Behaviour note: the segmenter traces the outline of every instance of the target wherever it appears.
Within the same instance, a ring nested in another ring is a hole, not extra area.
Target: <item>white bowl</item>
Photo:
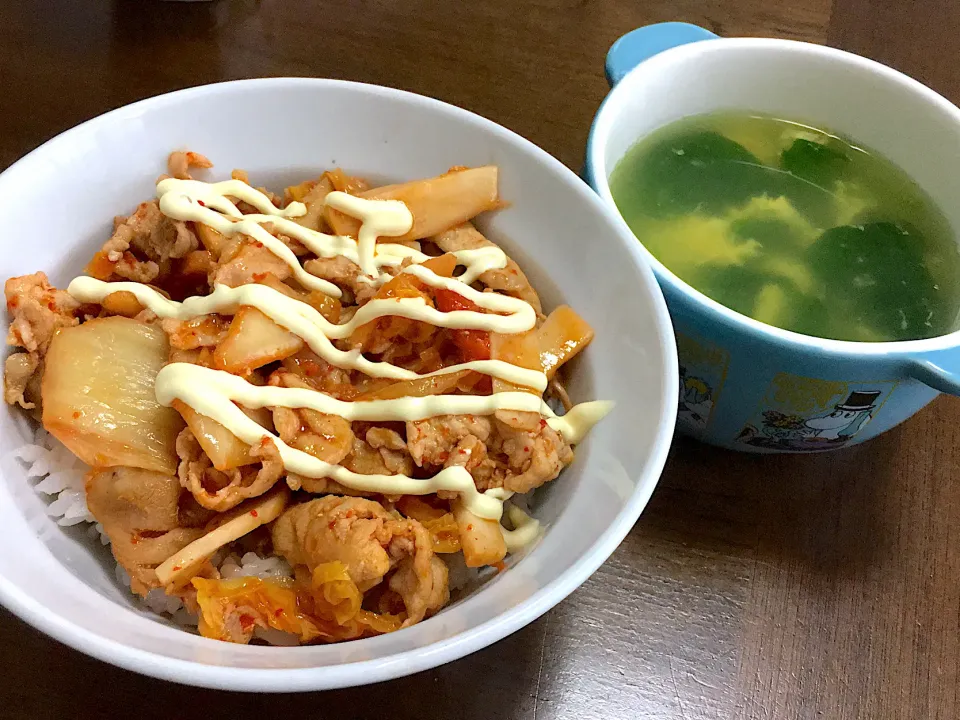
[[[518,135],[464,110],[424,97],[376,86],[317,79],[264,79],[199,87],[150,99],[105,114],[51,140],[0,175],[0,274],[4,278],[43,269],[62,288],[110,234],[113,215],[130,213],[139,201],[151,197],[170,150],[188,148],[207,154],[215,163],[214,177],[225,177],[233,167],[245,168],[256,182],[278,187],[336,165],[377,180],[412,179],[440,174],[455,165],[499,165],[502,194],[511,207],[490,215],[480,226],[526,269],[548,308],[566,301],[596,328],[596,339],[574,369],[570,392],[575,400],[611,398],[618,406],[578,449],[575,463],[536,497],[535,513],[548,528],[540,542],[510,562],[511,567],[431,619],[393,634],[336,645],[289,648],[232,645],[188,634],[141,609],[115,581],[110,552],[80,532],[59,528],[9,452],[31,439],[31,423],[18,411],[3,412],[0,443],[0,601],[21,618],[60,641],[100,659],[148,675],[193,685],[250,691],[316,690],[376,682],[437,666],[495,642],[537,618],[574,590],[610,555],[640,515],[661,473],[674,427],[679,377],[671,324],[662,296],[634,238],[593,192],[562,164]]]

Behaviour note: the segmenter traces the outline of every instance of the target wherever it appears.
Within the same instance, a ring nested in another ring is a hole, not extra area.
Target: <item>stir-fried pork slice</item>
[[[534,413],[523,413],[533,417],[535,430],[524,427],[515,427],[495,418],[496,438],[493,444],[499,452],[498,457],[506,458],[502,470],[502,488],[519,493],[525,493],[557,477],[562,469],[573,460],[573,451],[558,433]]]
[[[308,273],[337,285],[345,293],[344,298],[351,299],[358,305],[362,306],[377,295],[378,285],[360,280],[362,274],[359,265],[343,256],[336,256],[331,258],[316,258],[308,260],[304,263],[304,268]],[[387,275],[395,275],[400,269],[396,266],[388,266],[380,270]],[[419,250],[419,243],[412,243],[418,246],[413,249]],[[399,244],[410,245],[411,243],[405,242]]]
[[[180,484],[192,494],[198,504],[207,509],[222,512],[232,509],[245,500],[263,495],[284,475],[285,469],[274,441],[265,436],[259,445],[251,447],[250,454],[261,462],[260,466],[249,465],[221,471],[214,468],[211,460],[203,451],[195,436],[187,426],[177,437],[176,448],[180,461],[178,469]]]
[[[407,617],[403,626],[408,626],[437,611],[447,604],[450,597],[447,566],[439,557],[431,556],[428,562],[421,562],[419,554],[412,557],[405,557],[389,580],[388,587],[401,597],[407,610]]]
[[[294,409],[278,407],[273,409],[274,424],[281,439],[286,443],[331,464],[337,464],[352,451],[354,437],[350,422],[336,415],[325,414],[308,408]],[[349,375],[337,369],[339,379],[328,376],[315,378],[308,374],[301,377],[293,372],[278,371],[272,374],[269,380],[270,385],[293,388],[326,390],[330,388],[325,382],[331,382],[333,388],[339,383],[349,384]],[[300,361],[309,362],[302,353],[298,353],[302,358],[293,357],[291,366],[297,368]],[[316,365],[316,373],[323,374],[320,365]],[[306,381],[303,377],[317,379],[316,383]],[[321,360],[323,367],[332,368]]]
[[[456,466],[464,467],[469,471],[473,471],[485,464],[489,464],[486,446],[479,438],[473,435],[468,435],[458,440],[454,448],[449,454],[448,458],[444,464],[444,468]]]
[[[88,504],[97,519],[107,529],[117,528],[131,534],[142,531],[166,531],[178,527],[181,488],[176,477],[151,471],[126,467],[106,469],[95,473],[87,481],[87,494]]]
[[[193,179],[188,170],[192,167],[203,169],[207,169],[213,167],[213,163],[203,155],[189,151],[174,151],[168,157],[168,172],[173,178],[188,180]]]
[[[449,601],[448,572],[446,564],[434,555],[432,535],[418,522],[411,519],[390,522],[387,528],[393,532],[389,547],[391,557],[397,564],[397,568],[389,580],[388,587],[402,597],[408,618],[404,621],[404,627],[420,621],[428,614],[437,611]]]
[[[275,371],[269,378],[269,385],[317,390],[338,399],[352,399],[357,391],[352,387],[349,371],[331,365],[307,348],[282,361],[283,369]]]
[[[449,597],[446,568],[434,555],[431,535],[418,521],[406,519],[400,521],[387,512],[379,503],[361,498],[328,496],[289,508],[272,526],[272,537],[275,550],[294,565],[304,565],[312,569],[324,563],[336,561],[343,563],[351,578],[362,592],[381,583],[392,569],[397,570],[389,581],[389,587],[403,599],[407,612],[406,625],[412,624],[443,605]]]
[[[292,271],[289,265],[258,241],[242,240],[227,247],[220,257],[218,267],[214,270],[211,284],[224,284],[234,288],[264,279],[268,275],[273,275],[279,282],[291,277]]]
[[[302,490],[308,493],[320,495],[335,495],[359,497],[373,497],[377,493],[356,490],[348,488],[329,478],[314,478],[287,472],[287,483],[291,490]]]
[[[122,259],[131,249],[137,251],[149,261],[156,263],[164,263],[170,259],[182,258],[199,247],[199,241],[187,223],[166,217],[160,210],[158,201],[154,200],[140,204],[135,212],[117,224],[114,233],[101,250],[107,261],[116,264],[115,273],[124,277]]]
[[[354,438],[353,445],[351,452],[341,463],[344,467],[354,472],[365,475],[387,475],[396,474],[411,475],[413,468],[413,461],[406,450],[398,451],[385,446],[375,448],[365,440],[358,438]]]
[[[219,315],[206,315],[184,320],[179,320],[172,318],[167,318],[160,320],[161,327],[167,334],[172,348],[178,350],[193,350],[204,347],[215,347],[226,337],[229,326],[230,319]]]
[[[298,199],[308,208],[306,214],[294,219],[294,222],[310,229],[321,231],[326,230],[326,224],[323,217],[325,198],[334,188],[333,184],[326,176],[322,176],[315,181],[308,181],[295,188],[299,190],[307,189],[305,193],[296,197],[291,196],[285,199],[293,200]],[[287,188],[286,194],[294,188]]]
[[[404,451],[408,448],[406,442],[398,432],[384,427],[370,427],[365,434],[365,439],[370,446],[375,449],[379,449],[383,448],[395,451]]]
[[[407,423],[408,451],[417,465],[430,467],[460,465],[472,473],[478,489],[484,490],[498,486],[521,494],[556,478],[559,472],[574,459],[570,446],[536,413],[509,412],[499,412],[494,418],[466,415],[447,415]]]
[[[410,474],[413,468],[413,464],[408,452],[406,440],[397,430],[381,426],[374,426],[366,429],[362,434],[368,447],[380,454],[382,462],[394,473]]]
[[[462,440],[466,442],[460,449],[474,449],[483,444],[490,438],[492,427],[490,418],[484,416],[466,415],[443,415],[419,421],[408,421],[406,425],[408,449],[415,463],[419,466],[445,466],[452,456],[466,456],[466,452],[462,453],[456,452]],[[470,470],[483,459],[471,452],[471,462],[453,462]]]
[[[343,563],[357,587],[363,592],[380,583],[391,568],[390,558],[385,547],[389,542],[391,534],[385,527],[395,519],[377,502],[360,498],[337,497],[331,495],[294,506],[285,511],[272,526],[273,547],[293,565],[306,565],[311,571],[318,565],[334,561]]]
[[[525,301],[535,308],[538,315],[542,314],[542,308],[538,295],[523,272],[513,260],[508,257],[506,266],[500,269],[488,270],[479,276],[479,281],[493,290],[502,292]],[[468,221],[432,238],[433,242],[444,252],[455,252],[461,250],[469,250],[496,245],[485,237]]]
[[[316,258],[308,260],[304,263],[304,269],[310,274],[333,283],[342,289],[357,292],[360,284],[358,279],[362,271],[359,266],[344,256],[339,255],[329,258]]]
[[[193,525],[205,520],[204,515],[189,510],[182,514],[180,509],[181,489],[177,477],[142,469],[119,467],[91,471],[86,478],[86,492],[88,507],[108,535],[115,558],[131,577],[131,589],[142,595],[160,585],[155,569],[159,564],[202,535],[204,531]]]
[[[35,410],[40,399],[40,393],[39,380],[42,372],[38,372],[39,368],[39,361],[36,353],[20,352],[12,354],[6,358],[4,365],[4,401],[9,405],[18,404],[23,408],[29,410]]]
[[[26,409],[37,409],[40,399],[39,384],[43,369],[43,359],[53,337],[60,328],[72,326],[80,323],[77,316],[79,305],[69,294],[52,286],[43,272],[8,279],[5,284],[5,296],[7,308],[11,321],[6,344],[23,348],[26,352],[16,352],[7,357],[4,364],[4,401],[9,404],[17,404]]]
[[[8,279],[5,284],[5,296],[7,309],[11,319],[7,340],[8,345],[21,347],[31,353],[38,353],[42,358],[58,328],[77,325],[80,321],[76,315],[79,305],[69,294],[52,286],[43,271],[32,274]]]

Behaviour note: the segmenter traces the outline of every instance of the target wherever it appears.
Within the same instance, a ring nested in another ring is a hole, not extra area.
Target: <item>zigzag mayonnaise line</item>
[[[305,389],[254,385],[235,375],[187,363],[173,363],[162,368],[156,379],[157,400],[168,407],[179,399],[197,412],[219,422],[247,444],[255,445],[268,435],[277,446],[285,467],[304,476],[331,478],[352,489],[389,494],[431,494],[443,489],[459,492],[469,510],[480,516],[499,519],[503,507],[499,492],[488,495],[477,492],[471,475],[462,467],[446,468],[432,478],[414,479],[401,475],[363,475],[323,461],[289,446],[243,413],[236,404],[251,408],[270,407],[309,408],[322,413],[337,415],[351,421],[409,421],[450,414],[490,415],[500,409],[540,413],[545,407],[538,396],[522,392],[507,392],[484,396],[457,396],[445,395],[359,402],[340,401],[323,393]],[[609,411],[609,403],[597,402],[576,406],[564,418],[550,417],[547,422],[562,434],[582,435],[593,423]]]
[[[133,294],[142,305],[161,317],[185,320],[212,313],[233,313],[242,305],[255,307],[280,325],[301,337],[320,357],[334,366],[349,370],[358,370],[372,377],[402,380],[446,374],[463,370],[473,370],[519,385],[543,392],[548,382],[543,372],[519,367],[500,360],[474,361],[448,367],[436,372],[422,375],[388,363],[370,361],[355,351],[344,351],[335,347],[330,340],[347,338],[360,326],[380,317],[400,316],[451,328],[479,328],[501,332],[521,332],[532,328],[535,323],[535,312],[526,302],[491,293],[479,293],[468,288],[478,300],[493,309],[520,308],[521,312],[510,317],[466,311],[442,313],[413,298],[372,300],[358,310],[349,323],[332,324],[312,307],[264,285],[250,284],[234,288],[219,284],[211,295],[190,297],[181,303],[169,300],[148,285],[132,282],[108,283],[82,275],[71,282],[66,291],[80,302],[99,303],[112,293],[123,291]]]
[[[283,209],[276,208],[267,196],[243,182],[232,180],[215,183],[167,178],[156,184],[161,212],[171,218],[205,224],[228,237],[238,234],[248,235],[258,241],[290,266],[295,278],[306,287],[320,290],[337,299],[343,294],[336,285],[306,272],[290,249],[261,226],[268,222],[278,231],[298,240],[319,257],[330,258],[340,255],[361,266],[363,271],[381,281],[380,267],[400,265],[407,257],[417,264],[429,260],[428,256],[404,245],[393,243],[373,244],[363,227],[369,225],[382,236],[401,235],[408,231],[413,221],[409,209],[398,201],[368,200],[337,192],[329,193],[326,203],[363,214],[364,224],[361,229],[365,254],[374,256],[361,259],[360,245],[350,237],[329,235],[303,227],[290,219],[304,215],[307,209],[302,203],[293,202]],[[453,253],[466,268],[460,284],[472,282],[486,270],[504,268],[507,261],[505,253],[495,246]],[[235,197],[259,210],[261,214],[243,215],[229,197]]]

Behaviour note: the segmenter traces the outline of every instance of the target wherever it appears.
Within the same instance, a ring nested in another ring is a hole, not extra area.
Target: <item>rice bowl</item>
[[[569,171],[518,137],[461,110],[396,91],[329,81],[275,80],[232,83],[176,93],[114,112],[55,139],[0,177],[0,187],[22,187],[10,212],[12,228],[27,233],[33,213],[43,198],[30,187],[56,187],[64,200],[61,215],[50,220],[50,245],[31,257],[9,257],[5,276],[55,266],[54,280],[64,282],[105,232],[100,218],[118,213],[151,191],[142,176],[169,147],[201,147],[227,165],[244,166],[276,185],[338,160],[361,173],[385,178],[429,176],[457,164],[497,164],[502,170],[503,193],[514,203],[481,228],[519,258],[551,308],[569,301],[598,329],[591,357],[578,362],[570,390],[579,397],[617,397],[619,407],[584,445],[560,485],[534,500],[534,512],[547,526],[547,533],[504,572],[429,620],[391,635],[352,642],[348,648],[219,648],[131,612],[115,612],[128,603],[94,551],[99,540],[59,534],[45,504],[25,493],[27,472],[42,476],[44,457],[23,421],[5,418],[4,455],[27,442],[35,446],[23,459],[31,468],[11,467],[12,457],[4,460],[2,533],[24,547],[29,564],[15,558],[0,559],[0,593],[6,605],[43,630],[93,655],[146,673],[195,684],[251,690],[312,689],[370,682],[422,669],[480,648],[538,616],[578,585],[611,552],[643,508],[661,470],[672,429],[676,367],[672,336],[662,300],[628,233]],[[39,482],[40,491],[58,492],[54,511],[66,522],[87,519],[80,506],[70,501],[77,482],[58,469]],[[98,177],[84,189],[70,180],[95,150],[102,159]],[[225,120],[241,107],[252,113],[244,127],[224,132]],[[581,254],[585,236],[593,239],[578,268],[567,259]],[[322,138],[337,137],[335,156]],[[510,247],[510,238],[524,238],[525,247]],[[344,110],[335,116],[321,109],[333,105]],[[57,597],[67,594],[76,599],[70,607]],[[581,278],[610,278],[589,286]],[[370,137],[383,139],[373,152]]]

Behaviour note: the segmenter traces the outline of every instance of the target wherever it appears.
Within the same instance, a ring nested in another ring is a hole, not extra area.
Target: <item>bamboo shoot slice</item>
[[[232,517],[211,531],[188,545],[156,567],[156,573],[162,585],[179,584],[187,579],[211,556],[221,547],[240,538],[261,526],[275,520],[286,507],[290,498],[290,491],[283,482],[279,484],[262,497],[244,503],[230,513]]]
[[[234,373],[244,374],[269,363],[291,356],[303,347],[304,343],[302,339],[276,323],[257,309],[249,306],[243,306],[236,314],[231,324],[226,338],[219,344],[214,353],[214,368]]]

